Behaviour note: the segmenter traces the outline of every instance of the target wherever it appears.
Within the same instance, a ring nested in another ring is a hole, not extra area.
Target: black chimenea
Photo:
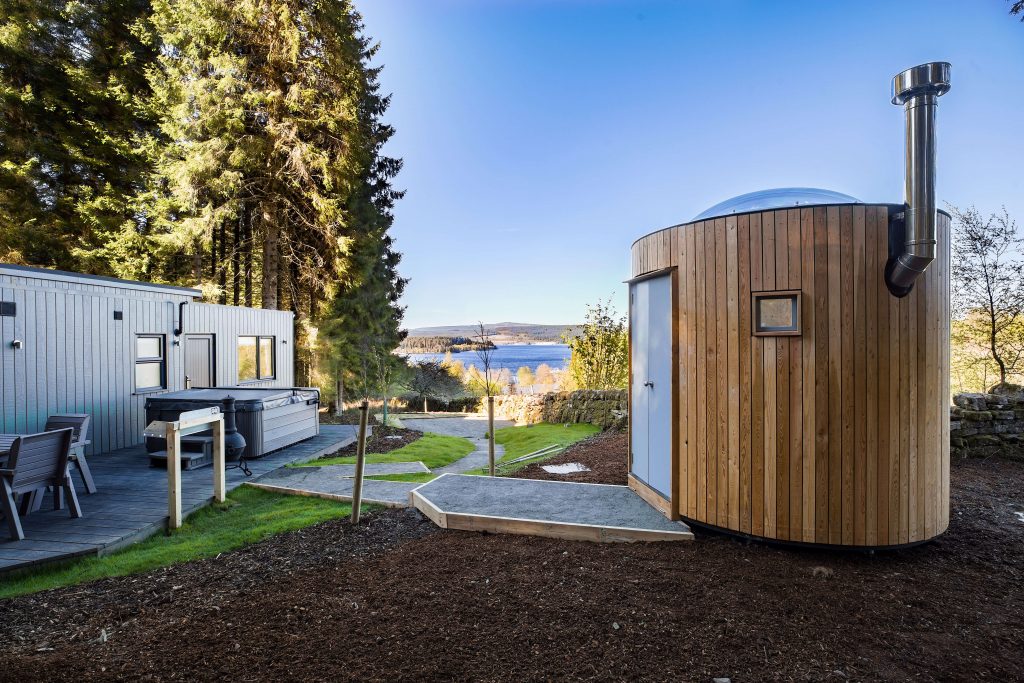
[[[246,441],[242,434],[237,430],[236,421],[235,398],[231,396],[227,396],[222,400],[224,417],[224,440],[225,456],[226,460],[232,461],[240,459],[246,447]]]

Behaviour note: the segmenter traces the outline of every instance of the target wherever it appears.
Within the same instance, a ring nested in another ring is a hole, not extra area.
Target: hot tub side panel
[[[318,412],[319,402],[311,399],[306,401],[288,404],[276,407],[263,411],[262,448],[262,453],[267,453],[319,434]]]
[[[633,276],[678,265],[679,375],[679,513],[689,520],[765,538],[808,543],[875,546],[909,544],[936,536],[948,527],[949,473],[949,216],[938,214],[938,257],[905,299],[890,296],[882,275],[888,253],[888,205],[836,205],[757,212],[693,223],[653,234],[633,244]],[[752,292],[796,289],[800,294],[800,336],[753,336]]]

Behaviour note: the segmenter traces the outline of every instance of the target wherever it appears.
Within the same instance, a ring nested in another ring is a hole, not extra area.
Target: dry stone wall
[[[627,419],[628,397],[626,390],[579,390],[570,392],[555,392],[534,395],[524,394],[495,396],[495,418],[513,420],[518,424],[533,424],[542,422],[557,423],[591,423],[606,429],[625,429]],[[480,412],[486,411],[485,400],[480,403]]]
[[[963,393],[954,395],[950,413],[951,453],[953,457],[966,457],[991,454],[995,451],[1024,454],[1024,389],[994,393]],[[613,428],[624,429],[627,421],[628,397],[626,390],[599,391],[591,390],[570,391],[531,395],[505,395],[495,397],[495,415],[497,419],[514,420],[517,424],[554,423],[591,423],[606,429]],[[482,400],[478,410],[484,413],[486,404]]]
[[[950,415],[951,456],[967,457],[975,455],[987,455],[996,450],[1017,452],[1024,443],[1024,391],[1006,391],[997,393],[963,393],[954,395]]]

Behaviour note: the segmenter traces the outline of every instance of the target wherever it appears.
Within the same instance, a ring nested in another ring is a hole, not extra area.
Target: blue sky
[[[951,61],[953,87],[939,107],[939,200],[991,212],[1003,205],[1024,225],[1024,25],[1008,14],[1005,0],[942,2],[676,2],[589,0],[357,0],[368,34],[381,43],[382,85],[394,97],[387,118],[398,130],[387,151],[406,160],[397,184],[408,193],[398,206],[393,233],[403,254],[402,273],[411,279],[405,299],[407,327],[486,321],[566,323],[581,319],[587,303],[610,296],[623,311],[630,244],[645,233],[689,219],[712,204],[738,194],[771,187],[810,186],[832,189],[869,201],[901,202],[903,114],[888,101],[891,76],[904,68],[933,59]]]

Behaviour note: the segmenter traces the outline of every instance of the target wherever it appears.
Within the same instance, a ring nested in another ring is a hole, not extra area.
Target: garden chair
[[[5,467],[0,469],[0,506],[5,514],[12,538],[25,539],[17,504],[17,496],[25,494],[22,509],[27,514],[34,493],[48,486],[54,486],[54,508],[59,509],[62,498],[66,498],[72,518],[80,518],[82,514],[69,471],[69,455],[74,429],[65,429],[22,436],[14,440]]]
[[[69,461],[78,469],[87,493],[91,494],[96,492],[97,488],[93,479],[85,454],[85,447],[91,442],[88,440],[91,417],[87,414],[57,414],[48,417],[44,428],[45,432],[68,428],[74,429],[73,434]]]

